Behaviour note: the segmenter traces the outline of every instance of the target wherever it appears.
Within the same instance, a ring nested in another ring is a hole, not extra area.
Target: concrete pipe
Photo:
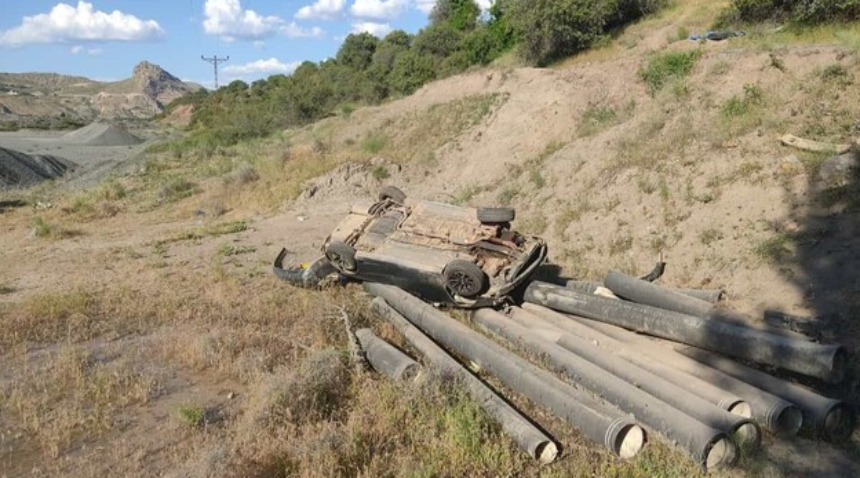
[[[579,322],[572,320],[570,316],[564,315],[547,308],[533,304],[524,303],[523,310],[540,319],[559,330],[564,331],[593,342],[606,349],[678,386],[720,408],[745,418],[751,418],[752,414],[750,405],[738,396],[699,378],[674,369],[638,352],[622,342]],[[517,309],[513,309],[513,317],[517,320]]]
[[[706,365],[677,353],[651,339],[636,334],[627,330],[596,321],[573,317],[571,318],[627,344],[638,352],[665,365],[707,381],[718,387],[741,397],[749,404],[753,419],[757,421],[766,429],[775,435],[787,437],[796,435],[803,423],[802,411],[795,405],[779,397]]]
[[[612,407],[599,402],[588,393],[565,383],[548,372],[538,368],[435,308],[396,287],[366,282],[363,287],[371,294],[382,298],[398,312],[440,344],[462,355],[497,377],[510,388],[552,411],[594,441],[602,444],[615,454],[629,459],[639,453],[645,442],[645,431],[627,415]]]
[[[628,383],[634,384],[638,388],[710,427],[731,434],[739,443],[747,448],[757,448],[761,442],[761,431],[758,425],[747,416],[732,413],[674,383],[663,376],[648,369],[631,360],[624,360],[620,351],[621,347],[619,343],[606,337],[600,341],[601,347],[595,344],[592,340],[597,334],[587,332],[588,327],[574,323],[566,330],[557,328],[551,323],[547,323],[540,317],[521,309],[514,309],[511,314],[511,319],[526,328],[530,324],[545,324],[547,328],[535,329],[536,333],[590,362]],[[733,408],[745,411],[738,401]],[[724,397],[731,395],[724,392],[720,395]],[[574,330],[578,327],[585,330]]]
[[[714,290],[679,288],[666,288],[666,289],[714,304],[718,303],[724,296],[724,292],[718,289]],[[587,294],[594,294],[600,288],[605,287],[605,285],[598,282],[573,280],[569,280],[565,282],[565,287]]]
[[[601,396],[621,409],[631,413],[645,424],[685,450],[699,464],[709,471],[733,464],[738,455],[736,445],[725,432],[710,426],[654,396],[644,389],[636,388],[642,383],[637,379],[631,383],[628,376],[617,375],[590,360],[594,357],[578,354],[546,339],[545,334],[533,328],[528,329],[491,309],[480,309],[474,313],[474,321],[482,327],[516,345],[520,345],[541,356],[553,366],[558,368],[575,382]],[[566,334],[557,334],[562,341]],[[641,376],[643,382],[649,378]],[[727,413],[717,408],[717,412]]]
[[[681,347],[676,350],[682,354],[706,365],[714,368],[782,398],[800,407],[804,415],[804,422],[825,440],[834,443],[842,443],[850,438],[854,430],[856,418],[852,409],[846,402],[825,397],[803,387],[775,377],[737,362],[700,349]]]
[[[377,336],[369,329],[359,329],[355,333],[367,360],[376,371],[396,380],[413,380],[419,371],[419,364],[397,348]]]
[[[836,345],[823,345],[760,332],[729,323],[683,314],[649,306],[584,294],[567,288],[536,281],[527,286],[524,300],[556,310],[597,320],[614,325],[756,362],[774,366],[836,383],[845,377],[847,354],[843,347]]]
[[[809,340],[807,336],[799,334],[785,328],[774,327],[769,323],[757,320],[739,313],[724,309],[715,307],[712,303],[682,294],[612,270],[605,279],[606,286],[618,296],[637,303],[684,314],[710,319],[719,320],[743,327],[748,327],[763,332],[798,340]]]
[[[496,420],[507,435],[517,443],[518,447],[540,462],[546,464],[555,460],[558,454],[558,447],[552,439],[478,378],[470,372],[418,329],[393,309],[382,298],[377,298],[372,301],[372,308],[396,328],[412,347],[421,353],[426,359],[441,375],[453,378],[463,384],[469,394],[489,416]]]

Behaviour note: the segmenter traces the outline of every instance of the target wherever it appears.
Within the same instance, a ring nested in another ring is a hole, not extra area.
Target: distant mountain
[[[91,122],[96,119],[115,120],[127,120],[148,119],[164,111],[164,107],[171,101],[201,88],[196,84],[184,82],[157,65],[144,61],[135,66],[130,78],[116,82],[100,82],[82,77],[68,76],[51,73],[0,73],[0,127],[62,127]]]

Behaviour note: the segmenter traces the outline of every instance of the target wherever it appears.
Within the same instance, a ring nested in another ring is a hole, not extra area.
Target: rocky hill
[[[120,120],[146,119],[162,112],[166,104],[175,99],[200,88],[201,86],[184,82],[157,65],[144,61],[136,66],[130,78],[116,82],[100,82],[81,77],[68,76],[50,73],[0,73],[0,125],[7,129],[19,127],[62,127],[89,122],[95,119]]]

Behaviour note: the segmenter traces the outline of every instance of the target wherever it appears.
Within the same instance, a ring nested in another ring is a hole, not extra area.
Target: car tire
[[[487,276],[482,269],[475,264],[464,260],[456,260],[447,264],[443,272],[443,277],[447,288],[457,295],[466,298],[472,298],[477,296],[485,290],[488,280]]]
[[[356,271],[357,267],[355,256],[356,252],[355,248],[348,244],[342,241],[332,241],[325,246],[325,256],[336,268],[348,272],[352,272]]]
[[[508,223],[513,222],[516,216],[515,209],[504,207],[484,207],[482,208],[478,208],[477,215],[478,220],[482,223],[495,224]]]
[[[406,200],[406,195],[403,191],[398,188],[394,186],[385,186],[380,192],[378,196],[378,200],[384,200],[389,199],[398,204],[403,205]]]

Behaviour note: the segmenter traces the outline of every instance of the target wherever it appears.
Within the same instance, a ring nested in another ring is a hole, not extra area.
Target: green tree
[[[370,66],[373,55],[377,48],[379,40],[369,33],[364,32],[357,34],[351,34],[346,37],[338,52],[336,57],[338,62],[351,67],[357,70],[365,70]]]
[[[463,37],[462,33],[446,23],[441,23],[437,24],[433,24],[420,31],[413,41],[413,50],[423,55],[432,55],[440,58],[444,58],[451,55],[459,49]]]
[[[435,78],[435,65],[432,58],[421,54],[414,50],[410,50],[403,53],[396,58],[391,72],[389,84],[393,92],[406,95],[412,93],[421,86]]]
[[[397,47],[409,48],[411,45],[414,36],[402,30],[394,30],[387,35],[382,41],[380,46],[386,45],[399,46]]]
[[[539,65],[543,65],[591,46],[605,35],[608,28],[625,24],[660,7],[665,0],[512,0],[505,13],[519,38],[521,53],[526,60]]]
[[[477,25],[478,19],[481,13],[480,7],[476,4],[474,0],[438,0],[430,14],[431,25],[447,24],[459,31],[463,32],[473,30]]]
[[[413,37],[401,30],[392,32],[382,40],[373,56],[371,64],[367,71],[367,75],[369,84],[365,99],[370,102],[376,102],[380,101],[389,95],[390,91],[389,77],[398,56],[409,50]]]

